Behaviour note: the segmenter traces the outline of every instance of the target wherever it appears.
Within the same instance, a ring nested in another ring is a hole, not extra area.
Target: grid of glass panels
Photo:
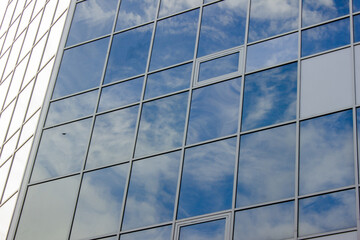
[[[360,46],[357,42],[358,1],[337,0],[331,1],[285,0],[232,0],[177,1],[169,0],[125,0],[117,1],[86,0],[72,2],[74,10],[57,76],[49,101],[48,111],[42,114],[43,129],[35,146],[37,150],[26,185],[27,191],[13,236],[16,240],[27,239],[30,234],[38,239],[252,239],[357,239],[359,224],[359,191],[358,136],[360,80],[359,76]]]

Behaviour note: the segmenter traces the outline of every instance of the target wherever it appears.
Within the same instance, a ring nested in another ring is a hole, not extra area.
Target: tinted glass
[[[242,120],[242,131],[265,126],[294,119],[296,118],[297,86],[297,63],[287,65],[245,76],[245,84]]]
[[[84,120],[44,130],[36,158],[31,180],[32,181],[37,181],[48,178],[55,177],[80,171],[82,168],[89,139],[92,118]]]
[[[160,11],[159,15],[161,17],[185,10],[191,8],[198,6],[200,6],[202,2],[202,0],[161,0]]]
[[[172,220],[176,193],[181,152],[175,152],[168,154],[159,156],[139,161],[133,162],[130,184],[127,197],[122,230],[136,228],[148,225],[152,225]]]
[[[150,66],[150,70],[154,70],[160,68],[168,66],[188,60],[192,59],[194,55],[195,41],[199,14],[199,10],[194,10],[176,16],[159,21],[157,25],[153,48],[152,53]]]
[[[198,81],[202,81],[213,78],[223,75],[235,72],[237,72],[239,67],[239,53],[236,53],[229,55],[218,58],[200,63],[199,72],[199,77]]]
[[[187,144],[190,144],[232,134],[236,132],[238,127],[238,112],[240,97],[240,92],[241,78],[237,78],[229,81],[223,82],[194,90],[193,93],[190,113],[190,117],[187,138]]]
[[[236,1],[226,0],[221,2],[210,5],[203,8],[203,12],[202,19],[198,52],[197,56],[199,57],[240,45],[244,43],[245,33],[246,13],[247,5],[247,1]]]
[[[147,79],[145,95],[145,99],[154,97],[173,92],[181,90],[189,87],[191,78],[192,68],[192,64],[186,64],[180,66],[162,71],[149,75]]]
[[[345,240],[356,240],[357,238],[357,232],[347,232],[349,233],[345,233],[333,235],[322,237],[316,238],[312,238],[310,239],[323,240],[340,240],[338,239]]]
[[[302,56],[305,56],[317,53],[323,51],[349,44],[350,42],[349,19],[348,18],[322,25],[320,26],[305,30],[302,33]],[[333,36],[337,36],[336,38]]]
[[[352,114],[351,110],[333,114],[301,122],[300,127],[300,194],[304,194],[336,188],[354,184],[354,166]]]
[[[67,43],[68,46],[97,37],[110,33],[112,29],[118,0],[87,0],[77,4],[76,7],[73,19],[68,38]]]
[[[98,95],[98,91],[93,91],[78,95],[50,103],[45,126],[49,126],[68,121],[78,118],[87,116],[93,114],[96,104]]]
[[[102,89],[100,101],[98,109],[98,112],[107,110],[140,101],[142,90],[144,77],[140,77],[129,81],[119,83],[119,84],[109,86]]]
[[[299,236],[307,235],[332,231],[349,228],[356,227],[355,192],[354,190],[349,190],[347,191],[339,192],[313,197],[299,200]]]
[[[360,102],[360,68],[358,67],[355,68],[356,90],[356,103],[359,104]],[[358,45],[354,47],[355,51],[355,66],[359,66],[360,62],[360,45]],[[1,140],[1,136],[0,138]]]
[[[147,239],[166,240],[170,239],[171,237],[171,226],[163,226],[165,227],[152,228],[152,229],[135,232],[121,235],[120,238],[120,240],[132,240]]]
[[[113,40],[108,63],[105,78],[105,83],[109,83],[144,73],[145,72],[148,54],[153,26],[152,24],[137,28],[124,32],[115,35]]]
[[[354,42],[359,42],[360,40],[360,15],[356,15],[355,17],[354,15]]]
[[[126,180],[128,173],[128,164],[125,164],[117,166],[87,173],[84,174],[73,225],[71,233],[71,239],[81,239],[117,232],[119,227],[120,216],[124,192]]]
[[[96,119],[92,137],[88,156],[86,166],[86,168],[92,168],[121,162],[129,160],[132,156],[136,122],[138,113],[138,106],[131,107],[106,114],[97,116]]]
[[[297,29],[298,27],[299,4],[299,0],[283,0],[277,1],[275,5],[274,2],[270,0],[251,0],[250,18],[249,33],[249,42],[258,40]]]
[[[181,185],[178,213],[177,217],[178,219],[205,214],[228,209],[231,208],[234,176],[235,158],[236,138],[234,138],[190,148],[185,151],[185,155]]]
[[[241,240],[256,240],[289,239],[293,239],[294,219],[294,204],[295,203],[291,202],[284,203],[273,205],[236,212],[235,216],[235,220],[234,239]]]
[[[325,1],[321,1],[303,0],[302,4],[303,8],[302,15],[302,26],[306,26],[318,23],[345,15],[349,14],[349,0],[339,0]]]
[[[145,23],[154,19],[156,14],[158,0],[122,0],[121,2],[120,9],[117,21],[116,30],[119,30]]]
[[[355,12],[360,11],[360,0],[353,0],[353,12]]]
[[[220,219],[222,220],[219,220],[208,222],[193,225],[181,227],[180,230],[179,236],[179,240],[190,240],[197,239],[218,240],[224,240],[225,238],[225,228],[226,220],[224,219]]]
[[[108,46],[109,39],[105,38],[97,41],[66,50],[65,50],[56,83],[52,98],[56,98],[77,92],[99,86],[101,81],[106,53]]]
[[[253,45],[249,46],[247,49],[247,56],[246,71],[248,72],[259,69],[275,65],[292,60],[297,59],[298,55],[298,33],[288,35],[284,36],[263,42]]]
[[[179,94],[143,104],[143,107],[138,136],[135,155],[140,156],[153,153],[167,150],[182,146],[184,130],[188,98],[188,93]]]
[[[238,179],[237,200],[237,207],[272,201],[294,196],[295,174],[296,126],[294,124],[285,126],[248,134],[241,137],[240,144],[240,153]]]

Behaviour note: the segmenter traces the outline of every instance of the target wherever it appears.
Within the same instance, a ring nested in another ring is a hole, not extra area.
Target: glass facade
[[[62,52],[57,56],[53,76],[40,118],[38,133],[25,149],[32,150],[10,231],[8,240],[38,239],[81,240],[105,239],[218,240],[336,239],[355,240],[360,229],[359,178],[360,89],[359,0],[309,1],[303,0],[72,0],[60,46]],[[21,136],[14,126],[7,131],[13,133],[2,145],[2,157],[17,159],[13,145]],[[33,83],[30,79],[20,93],[16,95],[17,102],[25,102]],[[0,182],[5,181],[1,171],[8,172],[15,164],[1,159]],[[22,125],[5,109],[0,114],[12,124]],[[15,103],[10,101],[8,107],[16,117]],[[35,57],[24,55],[24,59],[43,62]],[[9,178],[18,181],[20,177],[9,174]],[[33,36],[41,45],[42,37]]]

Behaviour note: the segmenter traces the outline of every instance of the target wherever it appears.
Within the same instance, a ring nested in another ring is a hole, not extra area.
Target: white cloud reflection
[[[159,12],[160,17],[161,17],[185,10],[193,7],[200,6],[202,2],[202,0],[161,0],[160,13]]]

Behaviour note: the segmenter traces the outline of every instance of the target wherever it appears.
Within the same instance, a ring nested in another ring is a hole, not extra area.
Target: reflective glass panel
[[[290,31],[298,28],[299,2],[298,0],[280,0],[275,3],[271,0],[251,0],[250,18],[249,33],[249,42],[258,40],[276,35]]]
[[[284,203],[246,210],[235,213],[235,220],[234,239],[241,240],[259,240],[288,239],[293,239],[294,219],[294,202],[286,202]]]
[[[52,98],[56,98],[81,91],[95,87],[100,85],[104,64],[109,38],[106,38],[96,41],[66,50],[65,50],[53,94]]]
[[[309,198],[299,200],[299,236],[307,235],[332,231],[349,228],[356,227],[356,213],[355,190],[348,190],[346,191],[333,193]]]
[[[7,201],[1,206],[0,211],[0,217],[1,215],[0,222],[0,238],[5,240],[8,233],[9,228],[12,218],[16,202],[17,202],[17,194],[15,194],[11,199]]]
[[[360,15],[355,15],[353,19],[354,19],[354,42],[359,42],[360,40]]]
[[[350,240],[357,240],[357,232],[347,232],[349,233],[345,233],[333,235],[322,237],[316,238],[312,238],[310,239],[319,240]]]
[[[98,109],[98,112],[107,110],[140,101],[142,90],[144,77],[140,77],[129,81],[119,83],[119,84],[109,86],[102,89],[100,101]]]
[[[178,12],[201,5],[202,4],[202,0],[161,0],[160,11],[159,16],[161,17],[172,14]]]
[[[150,24],[124,32],[118,34],[114,36],[110,53],[109,60],[106,71],[105,79],[105,83],[108,83],[127,78],[133,76],[141,74],[145,72],[149,49],[153,26],[154,25]]]
[[[239,65],[239,53],[236,53],[229,55],[218,58],[200,63],[199,70],[199,75],[198,82],[202,81],[220,76],[238,71]]]
[[[259,69],[275,65],[292,60],[297,59],[298,55],[298,33],[288,35],[284,36],[263,42],[253,45],[249,46],[247,49],[247,54],[246,71],[248,72]]]
[[[186,64],[180,66],[162,71],[152,74],[148,75],[146,86],[145,95],[145,99],[147,99],[165,94],[181,90],[189,87],[191,78],[192,68],[192,64]]]
[[[173,218],[174,205],[177,186],[179,168],[179,164],[181,156],[181,151],[168,154],[162,155],[151,158],[133,162],[130,183],[127,197],[122,230],[126,230],[151,225],[158,224],[162,222],[171,221]]]
[[[322,25],[312,28],[303,31],[301,36],[302,40],[302,48],[301,52],[302,56],[305,56],[313,54],[335,48],[345,45],[350,44],[350,27],[349,18],[348,18]]]
[[[238,127],[238,119],[240,95],[241,78],[237,78],[229,81],[223,82],[197,89],[193,91],[187,139],[187,144],[190,144],[232,134],[236,132]]]
[[[247,1],[236,1],[226,0],[204,7],[203,10],[199,44],[197,56],[199,57],[240,45],[244,44],[246,19]]]
[[[59,123],[69,121],[78,118],[93,114],[95,108],[98,95],[98,91],[93,91],[78,95],[50,103],[49,109],[46,121],[46,126],[54,125]]]
[[[300,123],[300,186],[299,184],[300,194],[306,194],[354,184],[354,163],[353,142],[352,111],[349,110],[304,121]]]
[[[83,179],[77,206],[73,225],[71,233],[71,239],[82,239],[94,236],[103,235],[117,232],[119,228],[120,215],[121,211],[126,180],[128,173],[128,164],[124,164],[113,167],[85,173]]]
[[[135,156],[139,156],[167,150],[181,146],[183,142],[183,137],[184,131],[188,97],[188,92],[176,95],[154,101],[146,103],[143,106],[136,148]]]
[[[132,240],[147,239],[166,240],[170,239],[171,237],[171,226],[163,226],[165,227],[154,228],[152,229],[135,232],[121,235],[120,238],[120,240]]]
[[[179,240],[190,240],[197,239],[202,240],[200,239],[215,240],[224,240],[225,238],[225,227],[226,221],[225,219],[221,219],[219,220],[201,223],[193,225],[185,226],[180,228],[179,236]]]
[[[79,179],[78,175],[71,177],[61,179],[32,186],[29,187],[27,193],[25,202],[22,211],[15,237],[16,240],[28,240],[29,238],[36,239],[44,239],[61,240],[66,239],[68,235],[73,213],[78,189]]]
[[[242,131],[274,124],[291,120],[296,118],[297,88],[297,63],[293,63],[285,66],[275,68],[246,76],[245,79],[242,121]]]
[[[158,0],[122,0],[120,4],[120,9],[117,21],[116,30],[119,30],[145,23],[154,19],[156,14]]]
[[[189,12],[188,12],[165,19],[158,22],[157,25],[153,48],[152,53],[150,66],[150,70],[153,70],[168,66],[188,60],[192,59],[194,55],[195,42],[196,38],[197,27],[199,14],[199,10],[194,10]]]
[[[136,122],[138,113],[138,106],[128,108],[106,114],[97,116],[96,119],[91,142],[86,165],[86,168],[93,168],[125,161],[129,160],[132,156]]]
[[[31,179],[32,182],[54,177],[81,171],[89,139],[92,118],[80,121],[45,130],[43,132]]]
[[[302,15],[302,25],[307,26],[318,23],[345,15],[349,14],[349,0],[340,0],[324,1],[302,0],[302,8],[303,6]]]
[[[181,185],[178,212],[177,218],[179,219],[224,210],[231,208],[234,177],[236,142],[236,138],[233,138],[216,142],[187,149],[185,154]]]
[[[67,46],[71,45],[98,37],[107,34],[111,32],[113,26],[114,18],[116,12],[118,0],[89,0],[77,3],[67,41]]]
[[[360,69],[359,67],[355,67],[355,73],[356,85],[356,103],[359,104],[360,102]],[[355,51],[355,66],[359,66],[360,62],[360,45],[358,45],[354,47]]]
[[[296,126],[294,124],[270,129],[241,136],[240,145],[240,153],[238,179],[237,198],[237,207],[239,207],[277,200],[294,196],[295,177],[296,139]]]
[[[360,11],[360,0],[353,0],[353,12],[355,12]]]
[[[3,163],[0,163],[3,165],[0,168],[0,194],[2,197],[3,191],[4,191],[7,179],[11,165],[11,160],[10,158],[7,162]]]

